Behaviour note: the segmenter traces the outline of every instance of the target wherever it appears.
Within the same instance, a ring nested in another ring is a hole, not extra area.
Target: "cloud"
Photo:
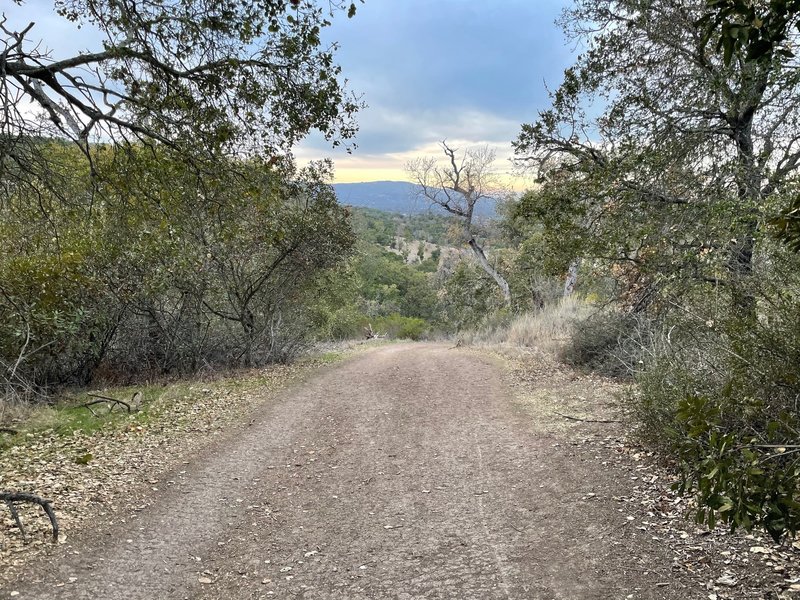
[[[459,138],[473,144],[483,143],[506,144],[517,135],[520,125],[519,121],[476,109],[459,109],[443,107],[426,109],[417,111],[406,111],[382,107],[366,109],[359,116],[360,130],[356,141],[359,153],[372,154],[404,152],[425,143],[438,142],[445,139]],[[330,145],[319,136],[311,136],[301,147],[323,153],[329,152]]]
[[[345,154],[335,156],[335,182],[356,182],[389,180],[396,181],[410,180],[405,168],[410,161],[420,157],[432,157],[444,163],[446,159],[438,141],[419,144],[402,151],[381,153],[370,153],[358,152],[349,155]],[[510,190],[521,191],[532,186],[532,181],[529,174],[521,173],[512,165],[513,150],[509,142],[452,137],[447,140],[449,146],[457,151],[461,151],[483,145],[487,145],[495,151],[496,157],[494,169],[503,185]],[[301,148],[295,155],[300,164],[323,157],[315,150]]]
[[[535,105],[546,100],[543,79],[557,85],[564,67],[571,62],[571,53],[554,22],[567,2],[563,0],[484,0],[477,2],[470,0],[371,0],[361,7],[353,20],[336,20],[328,35],[340,43],[339,59],[354,88],[364,92],[369,104],[413,110],[447,107],[481,109],[489,107],[500,116],[518,119]]]
[[[560,83],[564,68],[573,62],[573,52],[564,42],[560,30],[553,24],[567,0],[484,0],[478,3],[471,0],[370,0],[361,6],[353,20],[336,20],[326,35],[340,44],[338,57],[352,89],[362,93],[369,107],[358,116],[360,128],[353,156],[330,148],[319,136],[311,136],[298,147],[298,159],[332,156],[337,163],[337,179],[394,174],[403,179],[403,166],[410,157],[440,153],[437,143],[445,139],[464,147],[486,143],[497,148],[499,159],[506,166],[512,154],[511,144],[523,123],[535,119],[538,111],[550,104],[545,82],[554,87]]]
[[[323,31],[323,42],[339,44],[337,58],[349,88],[360,94],[369,106],[358,117],[360,127],[354,156],[332,148],[318,135],[312,135],[295,149],[301,161],[329,156],[336,160],[338,173],[354,173],[363,168],[374,174],[400,173],[407,158],[439,150],[436,144],[444,138],[463,147],[487,143],[497,148],[501,159],[511,155],[510,141],[516,137],[521,124],[535,119],[538,112],[549,104],[545,83],[554,88],[560,83],[564,68],[573,62],[574,49],[567,45],[554,21],[570,0],[366,0],[351,20],[338,13]],[[40,36],[56,58],[99,47],[102,35],[90,26],[77,27],[54,13],[52,0],[28,0],[21,8],[13,5],[6,11],[14,27],[21,30],[30,20],[37,22],[33,34]]]

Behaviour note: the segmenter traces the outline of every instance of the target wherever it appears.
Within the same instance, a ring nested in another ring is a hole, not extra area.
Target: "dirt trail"
[[[30,566],[27,577],[0,591],[0,597],[35,598],[159,598],[428,598],[487,599],[670,598],[707,597],[657,575],[659,567],[668,574],[671,559],[663,545],[643,537],[633,538],[611,497],[619,492],[617,479],[584,455],[570,453],[557,439],[536,431],[529,416],[513,402],[499,366],[490,358],[440,345],[402,345],[379,348],[328,370],[274,402],[266,402],[251,423],[234,429],[154,487],[148,507],[124,522],[87,534]]]

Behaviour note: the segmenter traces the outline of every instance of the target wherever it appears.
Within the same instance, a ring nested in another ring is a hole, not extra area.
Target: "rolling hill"
[[[446,213],[439,207],[431,207],[430,203],[418,195],[419,186],[410,182],[394,181],[376,181],[357,183],[338,183],[333,185],[340,203],[345,205],[372,208],[387,212],[406,214],[419,214],[431,211],[438,213]],[[475,211],[476,216],[491,217],[496,215],[494,204],[490,202],[482,202]]]

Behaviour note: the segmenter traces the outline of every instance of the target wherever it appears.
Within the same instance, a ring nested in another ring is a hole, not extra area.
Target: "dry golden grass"
[[[588,317],[594,309],[591,304],[582,299],[573,296],[561,300],[536,313],[525,313],[517,316],[507,325],[491,328],[487,328],[465,335],[463,341],[468,344],[479,346],[507,346],[536,349],[548,353],[555,353],[569,337],[574,323]]]

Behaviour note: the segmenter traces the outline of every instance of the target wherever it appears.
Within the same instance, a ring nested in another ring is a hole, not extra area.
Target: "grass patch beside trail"
[[[49,404],[37,404],[24,407],[15,407],[13,421],[1,426],[14,431],[0,431],[0,454],[14,446],[30,444],[42,436],[71,437],[77,435],[90,436],[98,432],[118,431],[146,427],[166,417],[177,420],[176,424],[184,424],[193,418],[193,399],[201,400],[210,395],[270,391],[311,374],[317,367],[338,363],[352,354],[355,350],[343,347],[300,359],[292,365],[271,365],[260,369],[232,371],[218,375],[167,382],[131,386],[100,388],[62,393]],[[130,413],[120,405],[109,411],[105,405],[93,405],[94,414],[83,405],[96,399],[88,394],[95,393],[128,402],[136,392],[141,392],[143,399],[140,409]],[[188,407],[187,415],[181,415],[177,407]]]
[[[596,308],[586,301],[575,296],[572,296],[546,306],[543,310],[515,315],[509,319],[489,322],[477,330],[463,334],[463,342],[470,345],[487,347],[500,346],[519,348],[531,348],[555,355],[559,352],[572,333],[575,324],[587,318]]]

